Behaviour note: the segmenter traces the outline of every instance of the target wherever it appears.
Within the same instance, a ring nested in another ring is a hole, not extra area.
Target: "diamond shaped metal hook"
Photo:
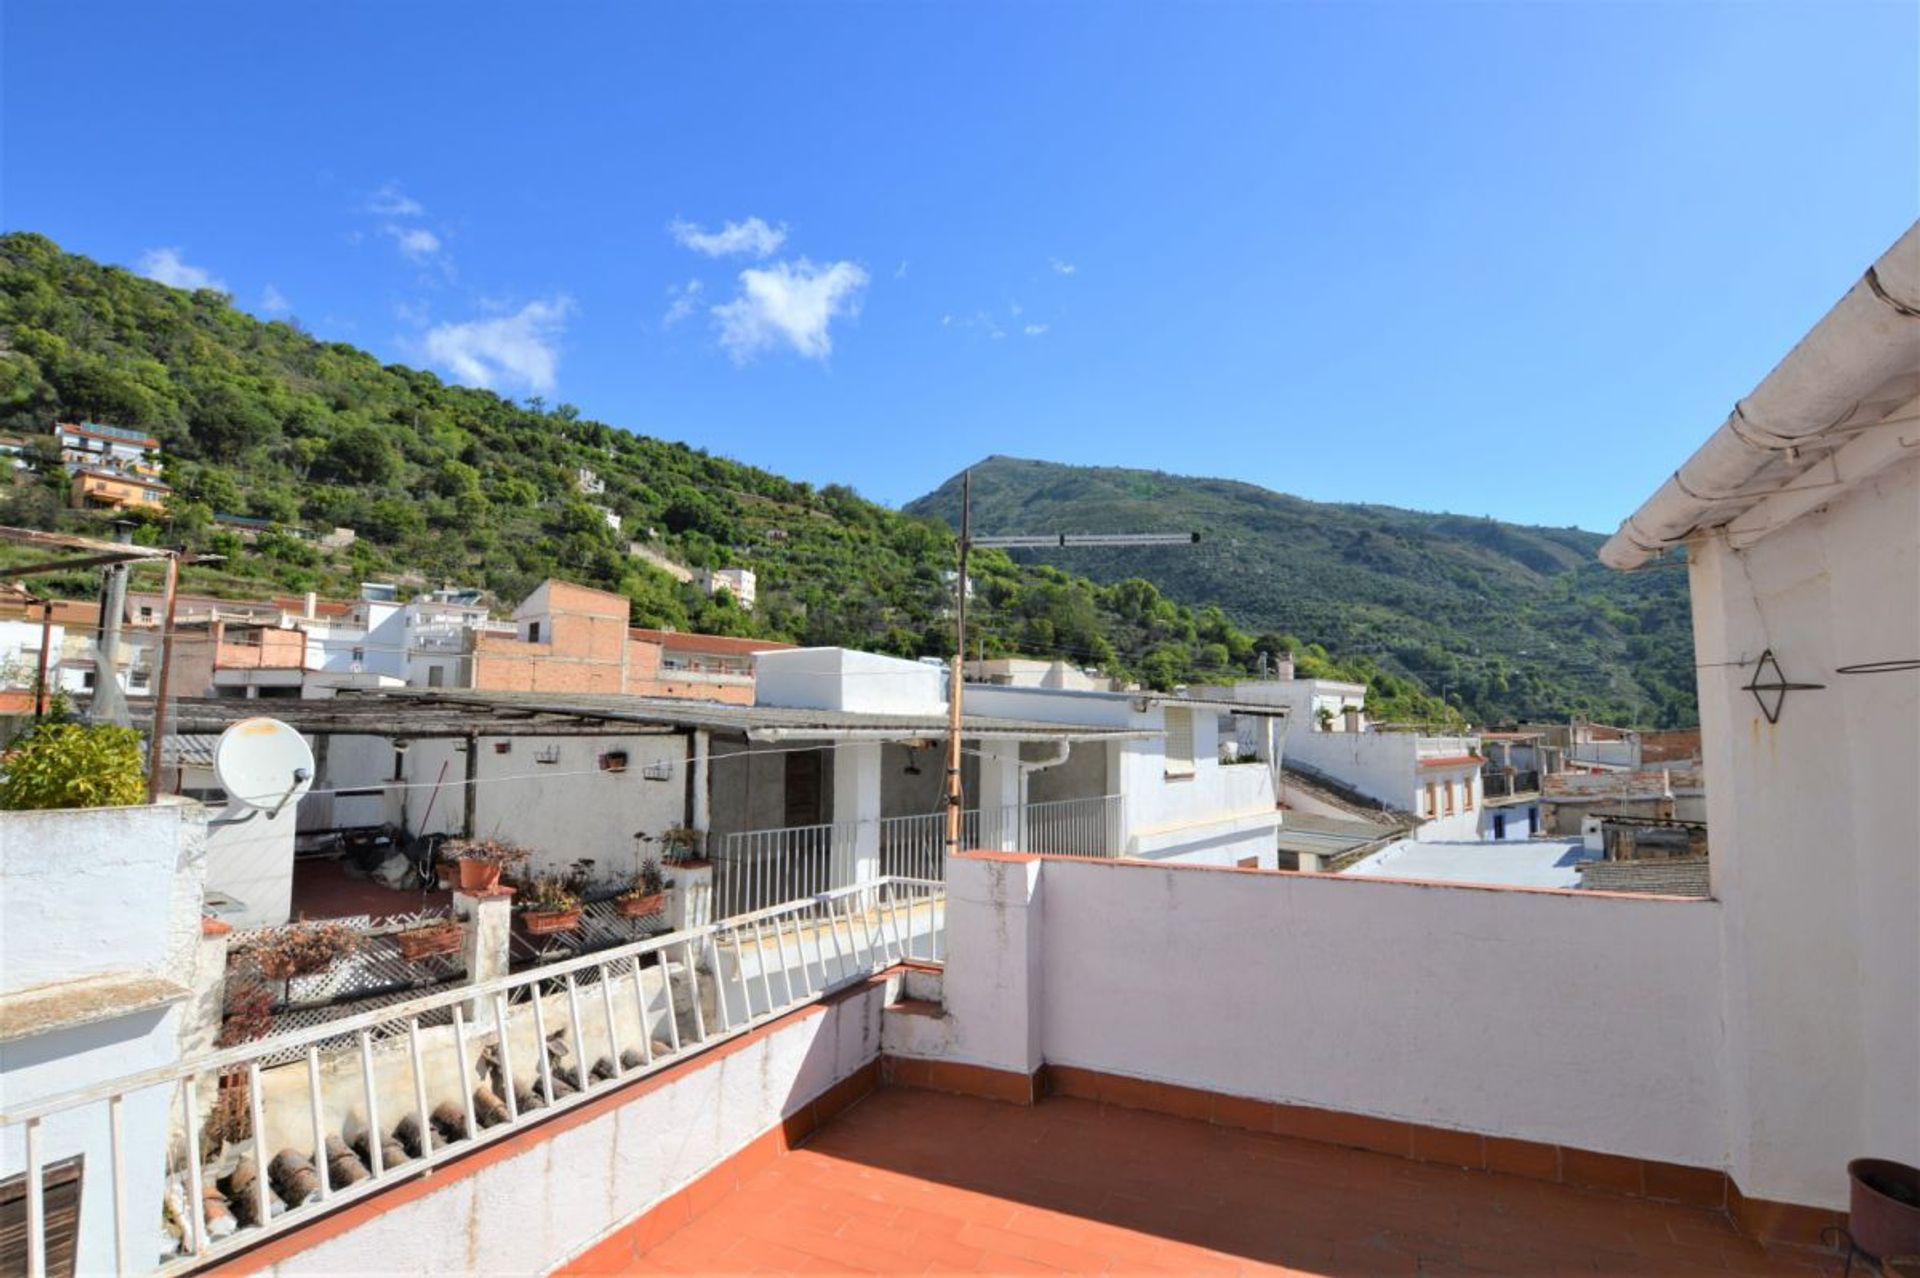
[[[1751,680],[1743,688],[1754,696],[1769,724],[1777,724],[1786,693],[1790,691],[1824,689],[1824,684],[1790,682],[1786,678],[1770,647],[1760,656]]]

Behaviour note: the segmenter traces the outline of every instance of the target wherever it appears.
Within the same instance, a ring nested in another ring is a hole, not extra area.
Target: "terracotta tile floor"
[[[326,919],[369,914],[377,917],[414,912],[451,903],[451,893],[446,891],[394,890],[370,880],[349,877],[343,861],[327,858],[301,858],[294,862],[292,905],[295,916],[310,919]]]
[[[1838,1274],[1841,1265],[1815,1253],[1761,1247],[1739,1236],[1724,1218],[1694,1209],[1640,1202],[1497,1175],[1448,1169],[1058,1097],[1031,1108],[892,1088],[863,1101],[643,1256],[635,1272],[708,1274],[758,1272],[1012,1273],[1017,1272],[1403,1274]]]

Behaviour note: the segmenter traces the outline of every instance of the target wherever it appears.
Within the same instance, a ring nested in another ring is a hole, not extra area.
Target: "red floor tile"
[[[846,1111],[790,1156],[745,1178],[739,1189],[634,1260],[629,1273],[1197,1273],[1358,1275],[1716,1273],[1802,1275],[1840,1272],[1839,1262],[1815,1253],[1760,1246],[1743,1237],[1717,1212],[1436,1165],[1057,1097],[1028,1108],[928,1092],[889,1088]]]

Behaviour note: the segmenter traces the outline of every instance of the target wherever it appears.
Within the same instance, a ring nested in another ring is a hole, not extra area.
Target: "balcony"
[[[716,907],[722,916],[758,909],[784,901],[849,886],[862,876],[858,868],[862,854],[878,856],[880,874],[929,881],[944,880],[945,815],[934,813],[880,819],[872,823],[834,822],[726,834],[714,850]],[[964,812],[961,839],[964,848],[1011,848],[1051,855],[1109,858],[1123,855],[1127,839],[1121,795],[1108,795],[1028,804],[1017,808]]]
[[[1490,801],[1537,796],[1540,791],[1540,773],[1534,770],[1483,771],[1481,778],[1483,799]]]

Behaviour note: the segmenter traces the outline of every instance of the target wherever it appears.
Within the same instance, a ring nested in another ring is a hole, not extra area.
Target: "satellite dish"
[[[305,794],[312,786],[314,758],[310,747],[292,727],[271,717],[253,717],[233,723],[223,732],[214,750],[214,771],[231,802],[266,811],[270,818],[278,815],[283,806]]]

